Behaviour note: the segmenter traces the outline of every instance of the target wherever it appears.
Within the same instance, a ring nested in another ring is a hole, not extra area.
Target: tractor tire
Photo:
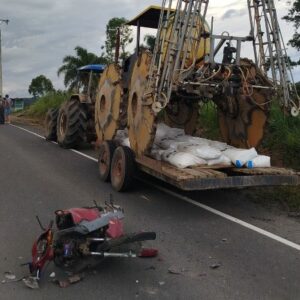
[[[88,120],[87,119],[87,113],[85,109],[81,103],[77,100],[71,100],[64,103],[61,107],[58,114],[57,129],[57,138],[58,144],[62,147],[67,149],[71,148],[75,148],[79,146],[83,142],[86,140],[86,133]]]
[[[134,181],[135,169],[135,163],[134,154],[132,150],[128,147],[124,146],[119,146],[114,152],[111,165],[111,182],[112,186],[116,191],[121,192],[128,190],[132,185]]]
[[[46,140],[52,141],[56,141],[57,139],[57,125],[58,109],[56,108],[52,108],[47,111],[47,112],[44,123],[45,135]]]
[[[102,181],[106,182],[110,181],[111,167],[112,159],[114,152],[116,148],[116,144],[112,141],[104,141],[101,145],[99,151],[98,166],[100,178]]]

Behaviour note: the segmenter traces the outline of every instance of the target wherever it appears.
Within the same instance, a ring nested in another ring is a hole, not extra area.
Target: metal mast
[[[274,0],[248,0],[248,5],[251,28],[254,39],[254,52],[258,54],[256,63],[266,75],[269,71],[274,84],[282,98],[282,104],[287,108],[291,106],[293,107],[292,114],[299,110],[298,105],[294,103],[291,95],[294,94],[299,99],[296,91],[290,66],[287,59],[287,53],[282,36],[275,7]]]
[[[189,46],[194,43],[193,52],[197,53],[202,35],[204,32],[204,21],[202,28],[198,33],[196,39],[193,33],[200,19],[205,21],[209,0],[181,0],[177,1],[176,9],[172,11],[172,0],[163,0],[161,13],[155,47],[150,70],[150,80],[146,92],[151,89],[155,91],[153,110],[158,112],[168,103],[171,96],[173,86],[175,81],[177,81],[184,71],[185,62],[191,55]],[[184,45],[189,45],[188,48]]]

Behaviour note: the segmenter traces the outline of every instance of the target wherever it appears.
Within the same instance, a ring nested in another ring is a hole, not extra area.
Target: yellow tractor
[[[88,65],[79,68],[77,74],[77,85],[76,92],[65,102],[58,108],[52,108],[48,110],[45,120],[45,136],[47,140],[56,141],[64,148],[72,148],[77,147],[82,143],[95,141],[96,137],[94,118],[96,91],[100,76],[106,66],[102,65]]]
[[[251,32],[246,36],[232,36],[227,32],[217,35],[213,33],[213,20],[210,26],[205,22],[209,1],[205,0],[178,0],[174,9],[174,1],[164,0],[162,7],[150,6],[126,25],[137,27],[137,43],[135,53],[125,60],[121,66],[117,63],[112,63],[106,67],[100,79],[95,106],[95,122],[97,137],[97,143],[100,147],[99,166],[100,176],[103,181],[111,180],[114,188],[118,190],[126,189],[132,176],[134,165],[147,172],[169,182],[170,177],[174,172],[163,174],[168,167],[164,163],[155,161],[149,157],[155,136],[158,120],[162,120],[170,126],[183,128],[187,134],[192,135],[197,129],[197,121],[199,117],[199,103],[211,101],[217,106],[220,131],[224,141],[233,146],[241,148],[249,148],[258,146],[264,135],[271,103],[275,94],[280,95],[280,105],[294,115],[299,113],[299,100],[293,85],[289,83],[287,76],[289,69],[283,54],[285,49],[282,43],[276,12],[273,1],[248,1]],[[140,45],[141,28],[157,29],[155,46],[153,51],[146,50]],[[118,130],[128,128],[130,148],[118,146],[114,141]],[[242,44],[247,44],[252,47],[254,60],[242,57]],[[264,20],[266,25],[266,34],[261,33]],[[268,73],[273,73],[270,79]]]

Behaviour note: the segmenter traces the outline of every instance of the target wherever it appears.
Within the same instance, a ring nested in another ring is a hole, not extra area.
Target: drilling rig
[[[217,107],[220,131],[224,141],[233,146],[244,148],[256,147],[262,141],[272,102],[277,100],[285,112],[297,117],[300,111],[300,101],[296,91],[279,24],[274,0],[247,0],[249,16],[250,31],[247,36],[235,36],[225,31],[219,34],[214,34],[214,23],[212,18],[210,26],[206,20],[209,7],[209,0],[163,0],[160,8],[151,6],[127,24],[137,26],[137,45],[135,53],[120,66],[118,62],[108,65],[101,78],[95,108],[95,120],[98,142],[113,140],[118,130],[127,127],[131,148],[137,157],[148,154],[153,144],[157,123],[162,114],[165,122],[174,127],[183,127],[187,134],[193,134],[197,129],[197,121],[199,117],[199,103],[212,101]],[[156,41],[153,53],[140,47],[140,31],[142,27],[157,29]],[[242,44],[248,44],[252,50],[254,59],[243,58]],[[217,59],[223,50],[221,62]]]

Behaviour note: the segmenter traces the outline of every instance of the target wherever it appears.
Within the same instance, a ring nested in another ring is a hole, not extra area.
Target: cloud
[[[62,77],[57,77],[57,69],[61,66],[63,57],[74,53],[74,48],[79,45],[97,54],[101,53],[101,47],[104,43],[105,37],[105,27],[109,19],[116,16],[131,19],[149,5],[160,5],[162,0],[112,0],[108,1],[100,0],[25,0],[0,0],[1,6],[1,13],[0,18],[7,18],[11,20],[7,27],[4,23],[1,27],[2,31],[3,77],[4,93],[9,93],[13,97],[28,95],[27,89],[33,77],[43,74],[50,78],[56,88],[64,88]],[[214,32],[218,33],[227,30],[236,35],[246,35],[250,32],[247,26],[241,26],[246,20],[239,15],[245,8],[245,2],[234,0],[214,0],[209,8],[208,21],[213,13],[215,17]],[[286,39],[292,34],[291,28],[282,21],[284,25],[283,28]],[[221,17],[227,13],[231,14],[230,21]],[[285,11],[285,6],[281,5],[280,10]],[[233,10],[236,12],[228,12]]]
[[[223,15],[221,18],[223,20],[230,19],[235,17],[239,17],[244,15],[248,12],[247,11],[246,9],[228,9]]]

